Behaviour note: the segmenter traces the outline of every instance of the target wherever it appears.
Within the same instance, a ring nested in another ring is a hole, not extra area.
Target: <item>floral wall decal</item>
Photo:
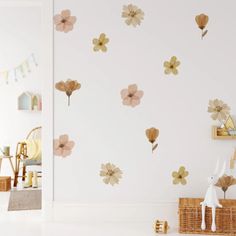
[[[201,15],[197,15],[195,18],[195,20],[199,28],[199,30],[200,28],[202,32],[201,35],[202,40],[203,38],[206,34],[207,34],[208,30],[204,30],[209,20],[209,17],[208,16],[204,14],[199,14]]]
[[[233,176],[223,175],[223,176],[219,178],[218,183],[217,181],[216,186],[221,188],[224,193],[224,200],[226,197],[226,193],[229,187],[236,184],[236,180]]]
[[[104,33],[101,33],[98,39],[96,38],[93,39],[93,42],[94,46],[93,50],[96,52],[100,50],[103,52],[106,52],[107,50],[106,44],[109,42],[109,37],[108,39]]]
[[[212,135],[213,138],[217,138],[221,136],[232,136],[232,137],[236,135],[236,127],[235,122],[233,118],[230,114],[230,107],[225,103],[222,100],[216,99],[212,100],[209,100],[208,112],[211,113],[211,118],[214,120],[218,120],[220,124],[219,126],[213,126],[213,130]]]
[[[125,22],[127,25],[131,25],[135,27],[138,25],[140,25],[142,20],[144,19],[144,13],[141,9],[134,5],[130,4],[128,6],[124,5],[123,8],[122,17],[127,19],[125,21]]]
[[[68,135],[64,134],[65,135],[60,135],[58,139],[54,139],[54,154],[57,156],[66,157],[70,155],[71,155],[72,150],[75,144],[74,141],[70,141]]]
[[[68,33],[68,32],[73,30],[73,27],[76,21],[76,17],[75,16],[71,16],[71,14],[70,10],[66,9],[68,10],[62,10],[60,14],[56,14],[53,19],[54,20],[55,28],[56,30],[61,32]]]
[[[175,75],[179,74],[178,73],[177,67],[180,65],[180,61],[178,61],[176,56],[172,56],[170,60],[171,61],[166,61],[164,62],[165,72],[164,70],[165,74],[171,74],[171,73]]]
[[[81,88],[81,84],[76,81],[77,80],[72,80],[68,79],[68,80],[64,82],[65,81],[61,81],[55,84],[55,88],[60,91],[65,92],[68,97],[68,107],[70,104],[70,97],[74,91],[79,90]]]
[[[211,118],[214,120],[219,120],[220,122],[225,121],[230,113],[230,107],[225,103],[222,100],[216,99],[209,101],[208,112],[211,113]]]
[[[187,184],[186,178],[189,174],[189,172],[185,170],[185,167],[181,166],[178,171],[173,171],[172,174],[173,180],[173,184],[178,184],[182,183],[180,184],[185,185]]]
[[[159,130],[153,127],[151,128],[146,130],[146,135],[149,141],[152,145],[152,152],[157,148],[158,144],[159,143],[155,143],[157,138],[159,135]]]
[[[113,187],[115,184],[119,184],[119,180],[122,178],[122,174],[123,174],[121,170],[113,164],[109,163],[105,164],[102,164],[101,167],[100,176],[103,177],[103,182],[106,184],[111,184]]]
[[[122,89],[120,93],[121,93],[121,97],[123,100],[123,105],[134,107],[140,104],[140,101],[144,94],[142,90],[138,90],[138,86],[136,84],[132,84],[128,86],[128,89]]]

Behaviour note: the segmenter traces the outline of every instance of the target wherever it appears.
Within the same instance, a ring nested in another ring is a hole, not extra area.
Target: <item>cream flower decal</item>
[[[71,155],[72,150],[75,144],[74,141],[70,141],[68,135],[64,134],[65,135],[60,135],[58,139],[54,139],[54,155],[63,157],[67,157],[67,156]]]
[[[136,6],[131,4],[127,5],[124,5],[123,8],[122,17],[127,19],[125,21],[125,22],[127,25],[131,25],[135,27],[138,25],[140,25],[142,20],[144,19],[144,12]]]
[[[211,113],[211,118],[214,120],[219,120],[220,122],[225,121],[230,113],[230,107],[225,103],[222,100],[216,99],[209,101],[208,112]]]
[[[94,46],[93,50],[96,52],[100,50],[103,52],[106,52],[107,50],[106,44],[109,42],[109,37],[108,39],[104,33],[101,33],[98,39],[96,38],[93,39],[93,42]]]
[[[157,138],[159,135],[159,130],[153,127],[151,128],[146,130],[146,135],[149,141],[152,145],[152,152],[157,148],[158,144],[159,143],[155,143]]]
[[[77,80],[72,80],[68,79],[68,80],[64,82],[65,81],[61,81],[55,84],[55,88],[60,91],[65,92],[68,98],[68,107],[70,104],[70,98],[73,92],[80,89],[81,88],[81,84],[76,81]]]
[[[143,91],[139,90],[136,84],[132,84],[128,86],[128,89],[124,89],[120,91],[122,100],[123,98],[123,103],[124,105],[134,107],[141,103],[140,102],[140,101],[143,96]]]
[[[71,14],[70,10],[62,10],[60,14],[56,14],[53,19],[54,20],[55,28],[58,31],[62,32],[67,33],[72,30],[73,30],[73,25],[74,25],[76,21],[76,17],[75,16],[71,16]]]
[[[171,61],[166,61],[164,62],[165,72],[164,70],[165,74],[171,74],[171,73],[175,75],[179,74],[178,73],[177,67],[180,65],[180,61],[177,60],[177,57],[173,56],[172,56],[170,60]]]
[[[173,180],[173,184],[178,184],[182,183],[180,184],[185,185],[187,184],[187,182],[185,178],[189,175],[188,171],[185,170],[185,167],[181,166],[178,171],[173,171],[172,174]]]
[[[106,184],[111,184],[113,187],[115,184],[119,184],[119,180],[122,178],[122,174],[123,174],[121,170],[113,164],[109,163],[105,164],[102,164],[101,167],[100,176],[103,177],[103,182]]]
[[[205,28],[209,20],[209,17],[208,16],[204,14],[199,14],[201,15],[197,15],[195,18],[195,20],[199,28],[199,30],[200,28],[202,32],[201,35],[202,40],[203,38],[207,33],[209,31],[207,30],[204,31]]]

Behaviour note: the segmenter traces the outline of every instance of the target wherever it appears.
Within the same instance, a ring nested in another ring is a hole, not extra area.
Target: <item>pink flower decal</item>
[[[129,106],[134,107],[141,103],[140,102],[140,101],[143,96],[143,91],[139,90],[136,84],[133,84],[128,86],[128,89],[125,89],[121,90],[121,97],[123,100],[123,104]]]
[[[56,14],[53,19],[56,27],[55,28],[56,30],[62,32],[67,33],[73,29],[73,25],[74,25],[76,21],[76,17],[75,16],[71,16],[71,14],[70,10],[64,10],[60,12],[62,13],[60,14]]]
[[[69,141],[69,139],[68,135],[64,134],[66,135],[61,135],[60,134],[59,139],[54,139],[54,154],[57,156],[66,157],[72,154],[71,153],[71,152],[75,144],[74,141]]]

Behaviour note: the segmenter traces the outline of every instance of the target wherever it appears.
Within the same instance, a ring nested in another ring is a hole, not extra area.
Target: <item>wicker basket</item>
[[[201,230],[201,208],[200,203],[204,199],[196,198],[179,198],[179,233],[199,234],[203,234],[236,235],[236,200],[232,200],[228,199],[224,200],[220,200],[221,205],[222,203],[223,208],[216,208],[216,227],[217,228],[216,232],[211,232],[211,227],[212,219],[211,208],[206,208],[205,218],[206,222],[206,230]]]
[[[11,188],[11,177],[5,176],[7,177],[0,177],[0,191],[9,191]]]

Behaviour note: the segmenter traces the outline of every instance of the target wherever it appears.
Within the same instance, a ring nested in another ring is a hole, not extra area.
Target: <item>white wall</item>
[[[209,99],[220,98],[232,107],[232,115],[236,114],[235,98],[236,100],[235,83],[236,28],[235,1],[211,0],[206,1],[198,0],[136,0],[130,1],[86,0],[55,0],[54,15],[65,9],[70,9],[77,18],[75,29],[67,34],[55,31],[55,82],[69,78],[77,80],[82,84],[81,89],[72,95],[71,107],[67,106],[65,94],[55,90],[55,138],[66,133],[76,144],[71,156],[66,158],[55,157],[55,201],[60,202],[95,203],[150,203],[166,201],[175,201],[179,197],[203,197],[207,186],[206,178],[213,170],[218,157],[230,158],[236,141],[216,141],[211,139],[211,126],[214,122],[210,118],[207,109]],[[121,168],[124,173],[119,185],[113,187],[105,185],[99,175],[100,165],[107,162],[112,162]],[[133,109],[122,105],[120,90],[135,82],[144,92],[141,104]],[[146,14],[140,27],[133,28],[126,25],[121,17],[122,7],[130,3],[139,6]],[[153,126],[160,129],[159,146],[155,154],[151,156],[150,145],[145,136],[145,130]],[[190,173],[187,186],[173,185],[171,173],[183,164]],[[93,53],[92,39],[104,32],[110,39],[107,53]],[[175,55],[180,61],[179,76],[164,76],[163,62]],[[209,16],[208,33],[202,41],[194,17],[202,12]],[[232,187],[228,192],[228,197],[236,197],[236,187]]]
[[[0,47],[0,71],[8,70],[16,66],[33,53],[34,53],[37,61],[39,61],[40,25],[41,15],[39,7],[26,7],[26,5],[15,7],[5,7],[2,5],[0,9],[0,29],[1,27],[0,36],[1,40]],[[31,67],[31,72],[24,78],[19,78],[18,82],[15,82],[13,78],[9,78],[9,84],[6,86],[4,79],[0,77],[0,105],[1,109],[0,128],[0,146],[6,145],[10,145],[12,154],[15,154],[15,150],[17,142],[24,139],[30,130],[35,127],[41,125],[41,116],[40,112],[26,112],[17,110],[17,98],[22,92],[29,91],[37,93],[41,93],[41,85],[42,79],[39,75],[39,68],[34,66],[32,62]],[[9,164],[6,160],[2,166],[2,171],[1,175],[11,175]]]

